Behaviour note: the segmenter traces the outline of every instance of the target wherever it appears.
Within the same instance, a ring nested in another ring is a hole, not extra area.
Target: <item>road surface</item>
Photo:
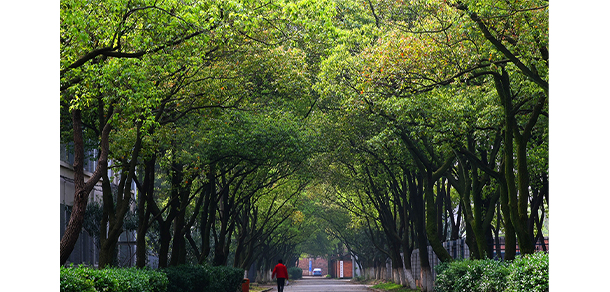
[[[320,277],[303,277],[305,278],[294,281],[290,281],[290,285],[284,287],[284,291],[287,292],[362,292],[366,291],[371,292],[365,285],[357,284],[352,284],[349,279],[328,279]],[[270,291],[277,291],[277,286],[276,286]]]

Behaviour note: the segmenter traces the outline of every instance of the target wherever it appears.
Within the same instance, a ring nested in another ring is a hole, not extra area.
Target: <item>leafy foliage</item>
[[[168,280],[166,275],[161,272],[146,269],[126,268],[108,268],[99,270],[87,267],[80,266],[78,267],[60,267],[60,288],[62,292],[94,291],[123,292],[134,292],[138,291],[147,292],[163,292],[167,290]]]
[[[179,292],[202,291],[210,284],[210,278],[205,267],[200,265],[179,265],[181,266],[169,267],[162,270],[167,276],[168,280],[167,292]]]
[[[435,290],[438,291],[503,291],[506,284],[505,279],[509,272],[506,264],[502,262],[486,259],[488,260],[461,260],[450,263],[443,263],[437,267],[437,276]]]
[[[242,269],[224,266],[213,266],[215,267],[208,266],[206,269],[210,279],[210,285],[203,291],[210,292],[233,292],[239,287],[243,280],[244,272]]]
[[[229,253],[238,253],[235,243],[284,256],[296,252],[327,253],[339,240],[363,261],[371,262],[388,243],[379,218],[396,223],[401,199],[389,194],[417,167],[416,155],[432,161],[469,148],[477,159],[499,168],[501,163],[486,154],[503,150],[505,141],[494,138],[508,122],[494,83],[499,74],[509,77],[515,123],[508,126],[527,130],[529,122],[538,119],[527,134],[527,162],[531,176],[529,186],[544,190],[548,174],[548,88],[548,1],[452,1],[430,0],[397,1],[385,0],[355,1],[344,0],[268,1],[233,0],[225,1],[110,1],[62,0],[60,19],[60,77],[62,142],[68,143],[72,134],[70,111],[82,111],[86,148],[99,148],[101,125],[112,124],[109,147],[113,170],[132,162],[140,173],[143,160],[157,156],[152,201],[169,227],[179,211],[171,192],[179,188],[188,194],[180,211],[189,219],[197,243],[207,243],[223,232]],[[460,263],[448,273],[486,282],[487,288],[467,281],[456,283],[470,289],[495,289],[503,285],[485,277],[506,278],[504,266],[485,263]],[[169,278],[184,278],[185,287],[174,286],[175,291],[203,286],[204,278],[193,279],[202,273],[240,282],[237,272],[192,266],[166,270]],[[211,201],[210,221],[198,220],[197,204],[204,195]],[[483,181],[482,200],[501,187],[490,179]],[[477,177],[482,170],[469,166],[459,178]],[[452,191],[448,209],[457,209],[461,198]],[[100,209],[92,205],[87,213],[98,222]],[[531,114],[536,103],[543,104],[540,118]],[[535,286],[538,280],[531,277],[519,287]],[[218,290],[235,284],[208,282]],[[85,227],[91,234],[100,228],[88,223]],[[143,144],[139,156],[134,154],[134,145]],[[126,229],[135,228],[135,220],[127,220]],[[100,280],[99,285],[114,286],[111,280]],[[169,179],[179,172],[181,181],[173,182]],[[228,205],[214,209],[215,201]],[[400,233],[408,234],[410,221]],[[202,238],[206,231],[213,230],[209,238]],[[220,200],[220,191],[231,193]],[[402,203],[414,204],[406,196]],[[82,280],[85,291],[89,280]]]
[[[547,253],[539,252],[534,254],[518,257],[512,262],[510,274],[507,278],[508,285],[506,291],[514,292],[519,291],[534,291],[539,292],[549,291],[549,254]]]
[[[437,274],[437,278],[435,284],[435,291],[445,292],[452,291],[544,291],[548,291],[549,287],[548,260],[548,254],[543,252],[539,252],[531,255],[519,256],[512,262],[502,262],[490,259],[480,260],[461,260],[448,263],[442,263],[435,267]]]

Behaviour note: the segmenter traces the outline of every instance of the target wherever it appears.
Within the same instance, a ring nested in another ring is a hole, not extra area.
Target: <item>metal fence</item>
[[[443,245],[454,259],[463,258],[469,258],[470,254],[470,251],[464,239],[459,239],[452,241],[444,242]],[[411,256],[411,262],[412,274],[415,280],[419,280],[421,273],[421,263],[419,254],[420,250],[416,248],[413,252]],[[431,267],[433,279],[436,279],[436,272],[434,267],[440,263],[438,258],[431,247],[427,245],[428,259]]]
[[[454,259],[466,259],[470,257],[470,250],[464,239],[460,239],[452,241],[444,242],[443,245]],[[417,280],[420,280],[421,267],[419,253],[419,248],[413,251],[411,258],[411,265],[413,278]],[[428,258],[432,271],[432,275],[433,279],[436,279],[436,272],[434,268],[436,266],[440,263],[438,258],[430,246],[427,246]],[[538,240],[535,244],[535,250],[540,251],[549,251],[549,238],[545,236],[543,244],[542,240]],[[501,252],[501,258],[504,258],[505,242],[504,237],[498,238]],[[494,241],[494,258],[496,258],[496,247]],[[516,250],[519,255],[519,248],[517,244]]]

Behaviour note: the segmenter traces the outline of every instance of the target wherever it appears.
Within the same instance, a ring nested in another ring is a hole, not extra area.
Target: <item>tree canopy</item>
[[[304,254],[330,257],[345,253],[355,255],[362,270],[391,258],[396,282],[415,288],[414,278],[403,273],[401,257],[429,244],[442,262],[454,260],[441,243],[464,236],[475,258],[490,258],[501,252],[493,243],[501,234],[506,240],[506,259],[515,258],[517,244],[521,254],[533,253],[548,216],[549,6],[548,1],[449,1],[431,0],[397,1],[376,0],[228,1],[92,1],[62,0],[60,19],[60,124],[62,141],[75,151],[75,169],[81,168],[86,150],[97,149],[98,168],[90,180],[75,189],[75,198],[87,194],[98,180],[111,181],[110,169],[118,182],[118,195],[104,187],[103,229],[101,267],[109,263],[131,201],[138,205],[138,266],[143,267],[146,248],[159,256],[161,267],[189,262],[266,269],[278,256],[291,261]],[[70,253],[76,231],[81,229],[87,198],[77,201],[62,245],[62,265]],[[431,266],[421,252],[424,291],[431,291]],[[82,173],[76,171],[75,180],[83,181]]]

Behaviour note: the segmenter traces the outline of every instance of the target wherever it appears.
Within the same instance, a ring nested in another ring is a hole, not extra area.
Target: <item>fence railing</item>
[[[464,239],[460,239],[452,241],[444,242],[443,245],[454,259],[466,259],[470,257],[470,250]],[[411,258],[411,271],[414,279],[419,280],[421,272],[421,266],[420,262],[419,249],[413,251]],[[438,258],[430,246],[427,246],[428,260],[431,266],[433,279],[436,279],[436,272],[434,267],[440,263]],[[544,237],[544,243],[539,239],[535,244],[535,250],[540,251],[549,251],[549,237]],[[505,242],[504,237],[498,237],[501,253],[501,258],[504,258]],[[494,258],[496,258],[496,244],[494,241]],[[519,254],[518,244],[516,248],[517,254]]]

